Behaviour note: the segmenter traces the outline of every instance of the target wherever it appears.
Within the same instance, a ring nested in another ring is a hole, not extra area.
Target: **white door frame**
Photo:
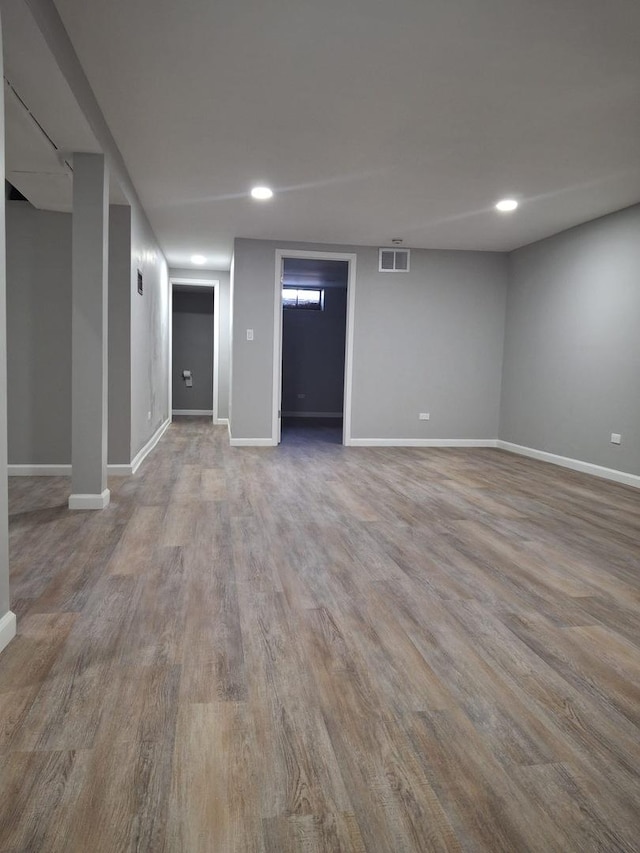
[[[173,347],[173,285],[185,285],[213,289],[213,380],[212,420],[214,424],[226,423],[226,419],[222,421],[219,418],[219,346],[220,316],[219,279],[193,279],[181,277],[169,277],[170,293],[169,316],[169,368],[168,372],[169,388],[170,417],[172,421],[173,412],[172,389]]]
[[[275,249],[274,341],[273,358],[272,440],[275,445],[280,443],[282,364],[282,278],[283,262],[285,258],[319,259],[344,261],[348,262],[347,299],[343,416],[343,445],[349,446],[352,442],[351,429],[354,317],[357,254],[353,253],[346,253],[285,249]]]

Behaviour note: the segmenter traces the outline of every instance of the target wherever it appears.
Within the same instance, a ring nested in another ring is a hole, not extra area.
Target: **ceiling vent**
[[[379,248],[379,272],[408,272],[410,268],[410,249],[401,248]]]

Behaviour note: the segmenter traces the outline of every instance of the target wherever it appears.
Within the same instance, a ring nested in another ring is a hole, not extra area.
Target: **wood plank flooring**
[[[196,418],[175,423],[135,477],[110,480],[113,504],[101,513],[68,512],[69,481],[59,478],[10,480],[12,594],[19,635],[0,657],[0,851],[283,853],[290,851],[511,851],[640,851],[640,492],[495,450],[342,448],[326,433],[293,435],[279,448],[229,448],[226,430]]]

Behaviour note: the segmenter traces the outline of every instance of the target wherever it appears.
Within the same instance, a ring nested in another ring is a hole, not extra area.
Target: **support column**
[[[110,495],[107,485],[107,442],[108,390],[107,367],[108,267],[108,204],[109,198],[108,173],[103,154],[73,154],[72,268],[72,493],[69,498],[69,509],[102,509],[109,504]]]

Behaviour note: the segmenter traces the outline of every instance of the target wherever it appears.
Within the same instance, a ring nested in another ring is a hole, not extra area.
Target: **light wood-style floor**
[[[225,429],[199,421],[175,423],[136,477],[111,481],[112,505],[102,513],[70,513],[65,507],[70,484],[61,478],[11,480],[12,605],[19,618],[19,635],[0,657],[0,851],[77,852],[156,851],[235,853],[306,851],[581,851],[639,851],[640,842],[640,492],[494,450],[356,449],[294,435],[279,449],[229,448]]]

